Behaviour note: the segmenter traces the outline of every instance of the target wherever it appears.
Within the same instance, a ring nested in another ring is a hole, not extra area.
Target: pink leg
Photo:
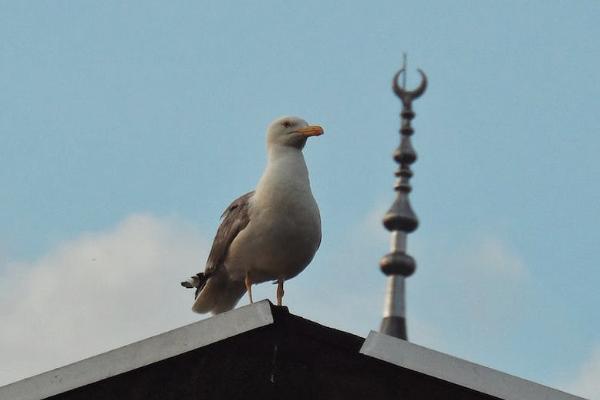
[[[284,281],[283,279],[279,279],[277,283],[278,283],[277,292],[277,305],[280,306],[282,305],[282,299],[284,295]]]
[[[252,283],[248,274],[247,272],[245,279],[245,285],[249,296],[249,300],[251,304],[253,303],[252,292]]]

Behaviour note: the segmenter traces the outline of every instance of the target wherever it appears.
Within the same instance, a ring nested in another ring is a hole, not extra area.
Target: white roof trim
[[[98,381],[190,351],[260,327],[272,324],[273,318],[269,302],[265,300],[224,313],[212,317],[102,354],[44,373],[4,386],[0,388],[0,399],[25,400],[34,400],[41,399]]]
[[[412,370],[490,395],[506,400],[582,400],[582,398],[523,379],[480,365],[439,352],[387,335],[371,331],[359,352],[404,368]]]

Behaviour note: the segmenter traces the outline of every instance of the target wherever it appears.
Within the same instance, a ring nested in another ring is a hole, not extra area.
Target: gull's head
[[[323,130],[320,126],[314,125],[310,125],[304,120],[299,117],[281,117],[270,124],[267,130],[267,146],[270,148],[274,146],[285,146],[302,150],[305,145],[308,138],[312,136],[318,136],[323,134]]]

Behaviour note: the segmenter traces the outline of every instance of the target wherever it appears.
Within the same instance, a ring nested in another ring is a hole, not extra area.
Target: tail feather
[[[209,278],[197,297],[192,307],[193,311],[199,313],[206,313],[211,312],[215,314],[227,311],[233,309],[246,291],[244,282],[233,281],[229,279],[228,275],[225,271],[217,273]]]
[[[206,284],[207,280],[211,277],[201,272],[180,283],[184,288],[196,288],[194,298],[196,299]]]

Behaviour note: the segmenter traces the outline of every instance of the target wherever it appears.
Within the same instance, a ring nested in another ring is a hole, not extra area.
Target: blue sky
[[[0,2],[0,305],[0,317],[13,329],[0,343],[6,349],[20,349],[33,331],[46,346],[29,350],[30,362],[8,357],[14,364],[0,367],[0,384],[198,319],[189,309],[192,295],[176,286],[180,279],[201,269],[222,208],[238,195],[253,188],[265,164],[264,128],[280,115],[297,115],[325,127],[326,135],[310,141],[305,151],[314,193],[321,207],[324,235],[322,247],[310,268],[288,285],[286,298],[292,312],[363,336],[379,325],[384,281],[376,265],[389,244],[379,219],[391,201],[394,165],[389,156],[398,142],[399,102],[390,91],[390,79],[401,64],[402,52],[408,52],[409,86],[417,85],[416,67],[424,68],[431,82],[427,93],[415,103],[414,145],[420,157],[414,167],[412,203],[422,223],[409,240],[409,251],[418,261],[417,273],[408,280],[409,332],[414,342],[556,387],[600,399],[600,388],[590,380],[600,370],[599,265],[599,136],[600,4],[596,2],[397,2],[231,2]],[[89,335],[102,329],[94,318],[81,318],[102,311],[105,335]],[[274,288],[264,284],[257,293],[274,298]],[[78,350],[63,351],[73,339],[81,343]],[[110,296],[116,302],[109,313],[104,302]],[[147,313],[135,314],[144,302]]]

